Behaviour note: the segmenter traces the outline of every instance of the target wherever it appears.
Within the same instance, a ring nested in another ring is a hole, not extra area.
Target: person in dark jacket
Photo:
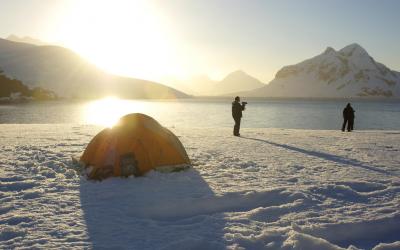
[[[240,103],[240,97],[238,96],[236,96],[234,102],[232,102],[232,116],[235,122],[233,133],[234,136],[240,136],[239,129],[240,131],[240,125],[242,116],[242,112],[245,108],[246,102]]]
[[[347,122],[347,131],[350,132],[353,130],[354,122],[354,116],[355,118],[354,112],[355,112],[353,108],[351,106],[349,102],[345,108],[344,107],[343,113],[343,117],[344,121],[342,127],[342,131],[344,132],[345,130],[346,124]]]

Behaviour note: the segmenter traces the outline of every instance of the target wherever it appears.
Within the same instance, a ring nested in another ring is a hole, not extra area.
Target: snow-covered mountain
[[[7,76],[20,80],[25,84],[32,88],[39,87],[54,91],[59,97],[90,98],[96,98],[105,96],[114,95],[124,98],[172,98],[187,97],[187,95],[174,89],[155,82],[112,75],[102,71],[79,56],[71,50],[58,46],[37,46],[32,44],[16,42],[4,39],[0,39],[0,67]]]
[[[226,95],[237,92],[243,91],[247,91],[251,90],[265,86],[265,84],[241,70],[233,71],[220,81],[215,81],[204,75],[195,76],[188,80],[184,81],[173,81],[173,85],[182,91],[195,95],[210,96]]]
[[[284,67],[278,71],[274,79],[267,86],[248,92],[240,93],[240,95],[247,96],[274,97],[300,97],[333,98],[364,97],[400,97],[400,73],[392,70],[380,63],[375,61],[359,44],[351,44],[337,51],[329,46],[322,54],[297,64]]]

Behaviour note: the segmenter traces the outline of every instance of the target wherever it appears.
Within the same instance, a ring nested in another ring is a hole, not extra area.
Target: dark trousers
[[[345,131],[346,124],[347,122],[347,131],[349,131],[349,132],[353,130],[354,123],[354,119],[350,118],[344,118],[344,121],[342,127],[342,131]]]
[[[235,124],[234,127],[233,134],[235,135],[239,135],[239,134],[241,119],[240,117],[236,117],[236,118],[234,117]]]

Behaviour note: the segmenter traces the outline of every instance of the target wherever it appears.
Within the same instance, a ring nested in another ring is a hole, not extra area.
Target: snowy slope
[[[375,61],[359,44],[351,44],[337,51],[329,47],[321,54],[298,64],[284,67],[276,74],[275,79],[270,82],[267,86],[256,90],[240,94],[247,96],[295,97],[400,97],[400,73],[389,69],[384,65]]]
[[[338,131],[270,129],[242,129],[243,138],[231,137],[231,128],[171,128],[179,137],[185,146],[194,166],[189,171],[166,174],[152,172],[141,178],[112,178],[102,182],[92,182],[79,177],[74,170],[71,156],[81,154],[90,139],[102,128],[86,125],[0,125],[0,151],[0,249],[20,248],[115,249],[312,249],[400,249],[400,131],[370,131],[343,133]]]

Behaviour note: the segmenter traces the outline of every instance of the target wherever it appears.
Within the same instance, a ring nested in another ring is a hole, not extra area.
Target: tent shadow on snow
[[[262,139],[246,137],[242,137],[240,138],[251,140],[263,142],[274,146],[298,152],[312,156],[321,158],[325,160],[334,162],[336,163],[350,165],[355,167],[362,168],[367,170],[376,172],[382,174],[389,175],[391,174],[387,171],[383,170],[373,166],[369,166],[362,163],[357,160],[353,159],[351,159],[332,154],[315,151],[304,149],[289,145],[283,144],[278,143]]]
[[[123,248],[138,249],[225,249],[223,236],[225,223],[223,213],[207,213],[204,209],[206,199],[212,199],[215,195],[209,186],[195,169],[191,169],[182,172],[162,173],[153,171],[143,177],[118,178],[110,178],[100,182],[89,181],[82,178],[80,185],[80,197],[89,239],[94,249],[119,249]]]

